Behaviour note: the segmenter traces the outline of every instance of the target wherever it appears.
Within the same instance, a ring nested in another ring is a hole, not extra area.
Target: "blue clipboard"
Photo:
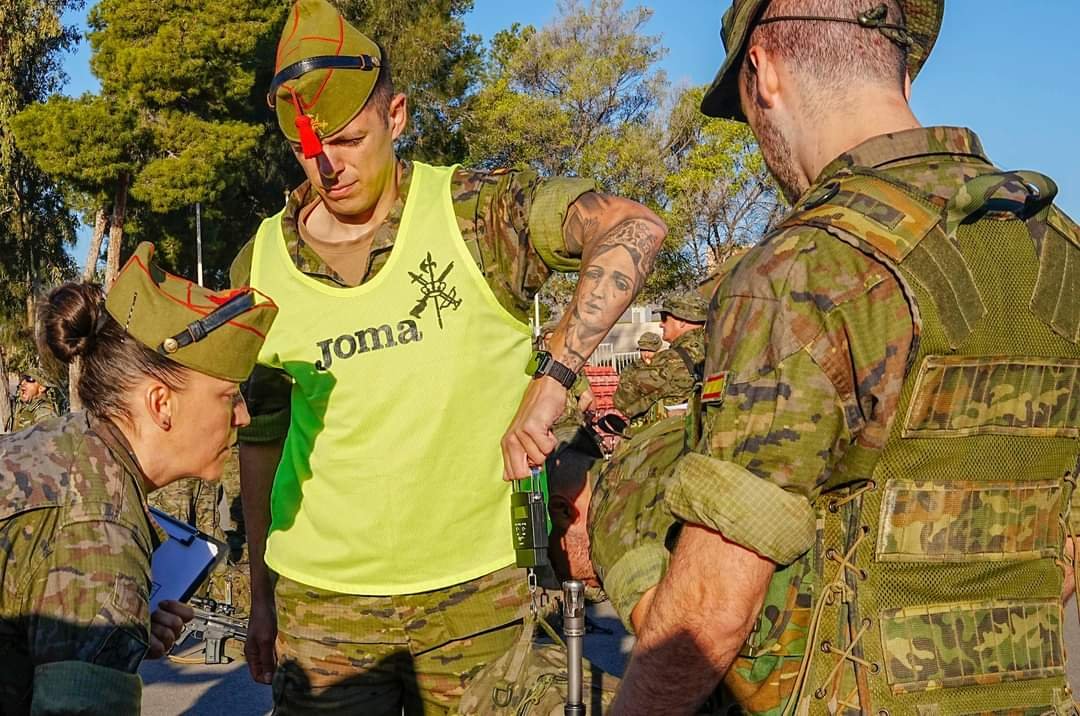
[[[169,536],[153,553],[151,561],[152,580],[150,598],[151,613],[162,600],[185,601],[191,597],[225,556],[228,547],[222,542],[156,508],[149,508],[153,518]]]

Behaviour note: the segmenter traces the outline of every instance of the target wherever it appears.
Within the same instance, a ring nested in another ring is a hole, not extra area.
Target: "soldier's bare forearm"
[[[581,269],[575,296],[551,341],[550,350],[560,361],[578,371],[644,286],[667,232],[665,224],[646,207],[628,200],[595,193],[582,195],[571,207],[564,225],[564,237],[570,252],[580,249]]]
[[[241,496],[243,508],[251,574],[252,599],[268,599],[272,596],[270,574],[264,562],[265,545],[270,523],[270,495],[276,470],[281,457],[283,441],[265,443],[240,443],[240,466]]]

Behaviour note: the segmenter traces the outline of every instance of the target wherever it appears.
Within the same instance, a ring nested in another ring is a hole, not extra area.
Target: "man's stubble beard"
[[[760,150],[767,167],[788,202],[793,205],[808,187],[796,169],[790,144],[777,127],[762,114],[750,121],[752,130],[757,139]]]

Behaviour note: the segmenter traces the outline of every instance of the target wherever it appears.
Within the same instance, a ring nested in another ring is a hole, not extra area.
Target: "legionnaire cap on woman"
[[[147,347],[188,368],[218,378],[238,383],[248,379],[264,339],[278,312],[276,304],[249,288],[232,291],[211,291],[183,278],[164,271],[152,261],[154,247],[144,241],[121,270],[106,298],[105,310],[128,334]]]
[[[888,6],[876,0],[866,0],[866,10],[853,17],[817,17],[801,16],[769,17],[766,22],[815,20],[858,24],[870,31],[878,31],[906,50],[908,73],[913,81],[929,55],[936,41],[941,25],[945,0],[897,0],[904,18],[888,17],[885,11]],[[754,27],[759,25],[770,0],[734,0],[723,16],[721,37],[727,53],[724,62],[702,100],[701,111],[709,116],[746,122],[740,105],[738,78],[741,62]]]
[[[339,132],[362,110],[376,85],[382,62],[382,53],[377,44],[348,23],[335,7],[325,0],[299,0],[293,6],[283,29],[277,50],[274,75],[267,98],[269,105],[275,108],[280,128],[289,140],[300,144],[307,159],[322,154],[321,139]]]

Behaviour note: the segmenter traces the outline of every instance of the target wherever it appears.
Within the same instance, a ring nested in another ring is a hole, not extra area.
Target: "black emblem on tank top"
[[[447,282],[447,277],[455,266],[453,260],[437,275],[438,263],[433,260],[429,251],[426,257],[419,265],[419,273],[410,271],[409,274],[413,283],[418,284],[421,292],[416,304],[410,312],[410,316],[420,319],[430,306],[434,306],[439,327],[443,329],[443,311],[458,310],[463,300],[457,296],[456,287],[450,287]]]

